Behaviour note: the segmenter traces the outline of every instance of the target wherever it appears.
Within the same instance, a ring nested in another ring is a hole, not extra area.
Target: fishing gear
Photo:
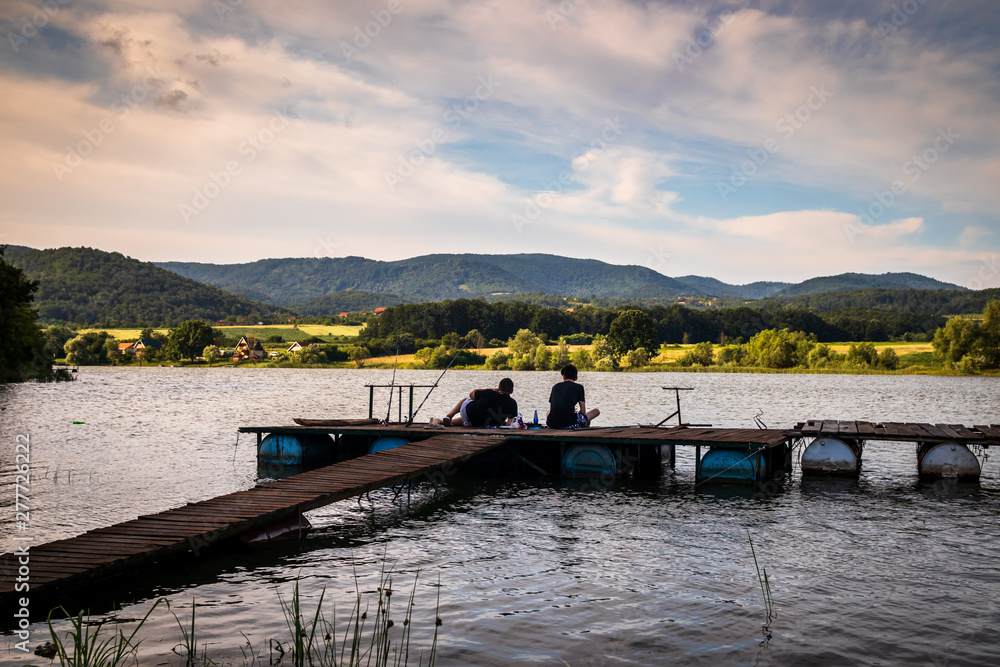
[[[427,394],[410,417],[406,423],[407,427],[411,426],[417,414],[445,374],[449,370],[451,366],[457,359],[461,351],[464,351],[465,347],[469,345],[470,341],[466,341],[466,343],[462,346],[449,363],[448,365],[430,388]]]
[[[393,372],[390,386],[389,397],[385,422],[388,423],[391,415],[391,406],[393,397],[394,381],[398,364],[398,359],[400,348],[397,346],[396,358],[394,362]]]

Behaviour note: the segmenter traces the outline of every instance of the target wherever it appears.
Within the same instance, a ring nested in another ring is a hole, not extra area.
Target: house
[[[246,336],[241,336],[240,340],[232,352],[235,359],[250,358],[263,358],[266,354],[264,349],[258,340],[254,338],[252,346]]]
[[[348,312],[341,312],[338,317],[343,318],[347,317],[352,313]]]
[[[159,341],[149,338],[142,338],[137,341],[130,343],[120,343],[118,346],[119,352],[123,354],[133,354],[141,357],[146,349],[161,349],[162,345]]]
[[[310,346],[310,343],[303,344],[297,341],[296,340],[286,351],[286,353],[290,354]]]
[[[386,308],[384,307],[379,307],[374,310],[374,315],[379,315],[385,312]]]

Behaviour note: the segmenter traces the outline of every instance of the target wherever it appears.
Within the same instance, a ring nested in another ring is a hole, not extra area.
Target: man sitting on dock
[[[573,429],[590,426],[591,421],[600,414],[600,410],[595,408],[587,411],[586,407],[584,387],[576,382],[578,375],[577,368],[570,363],[561,370],[563,381],[553,386],[550,395],[550,407],[547,418],[547,427],[554,429]],[[575,410],[578,403],[579,411]]]
[[[513,389],[513,381],[509,378],[503,378],[496,389],[477,389],[472,391],[469,396],[458,403],[446,416],[443,421],[444,425],[479,427],[507,425],[518,413],[517,403],[511,396]],[[461,419],[456,419],[457,414]]]

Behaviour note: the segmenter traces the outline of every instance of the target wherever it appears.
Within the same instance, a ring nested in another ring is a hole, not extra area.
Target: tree
[[[205,347],[202,352],[202,356],[206,361],[210,367],[221,358],[220,349],[213,344]]]
[[[198,320],[186,320],[170,333],[167,343],[166,352],[169,357],[176,359],[187,357],[192,361],[208,346],[214,344],[215,333],[212,328],[202,321]]]
[[[48,354],[54,358],[61,357],[64,353],[64,349],[65,343],[76,335],[72,330],[64,326],[51,326],[44,330],[45,345],[45,349]]]
[[[64,347],[67,363],[75,365],[100,365],[109,363],[107,344],[109,340],[113,340],[107,332],[90,332],[77,336],[66,343]]]
[[[641,348],[646,349],[651,356],[657,353],[659,346],[656,323],[645,312],[637,310],[627,310],[614,319],[611,323],[607,339],[616,360],[630,351]]]
[[[362,345],[355,345],[350,352],[350,359],[355,363],[357,368],[362,368],[367,360],[372,356],[366,346]]]
[[[541,339],[529,329],[520,329],[508,343],[508,346],[513,356],[517,358],[533,355],[538,346],[542,344]]]
[[[878,358],[878,354],[874,346],[871,342],[864,342],[860,343],[852,343],[846,355],[846,362],[850,365],[862,367],[869,367],[877,365]]]
[[[37,313],[30,307],[39,283],[25,279],[22,270],[8,263],[3,257],[6,245],[0,247],[0,382],[18,382],[33,378],[38,378],[51,374],[51,357],[46,352],[46,341],[36,324]]]
[[[980,331],[977,323],[963,318],[953,317],[942,327],[937,330],[932,341],[932,346],[936,355],[943,358],[947,366],[952,366],[966,356],[976,354],[980,347]]]
[[[983,311],[984,321],[980,326],[981,338],[981,345],[985,368],[1000,368],[1000,299],[989,300]]]

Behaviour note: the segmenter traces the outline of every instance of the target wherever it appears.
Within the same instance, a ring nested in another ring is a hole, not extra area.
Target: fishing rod
[[[410,417],[406,423],[407,427],[411,426],[417,414],[445,374],[458,358],[460,352],[464,351],[465,347],[469,345],[470,341],[467,340],[465,344],[458,351],[441,374],[430,388],[427,394]]]
[[[387,409],[387,415],[385,420],[387,424],[390,418],[391,412],[391,406],[393,397],[394,383],[396,372],[397,364],[398,366],[399,347],[397,346],[396,358],[394,362],[393,372],[390,386],[389,399]]]

